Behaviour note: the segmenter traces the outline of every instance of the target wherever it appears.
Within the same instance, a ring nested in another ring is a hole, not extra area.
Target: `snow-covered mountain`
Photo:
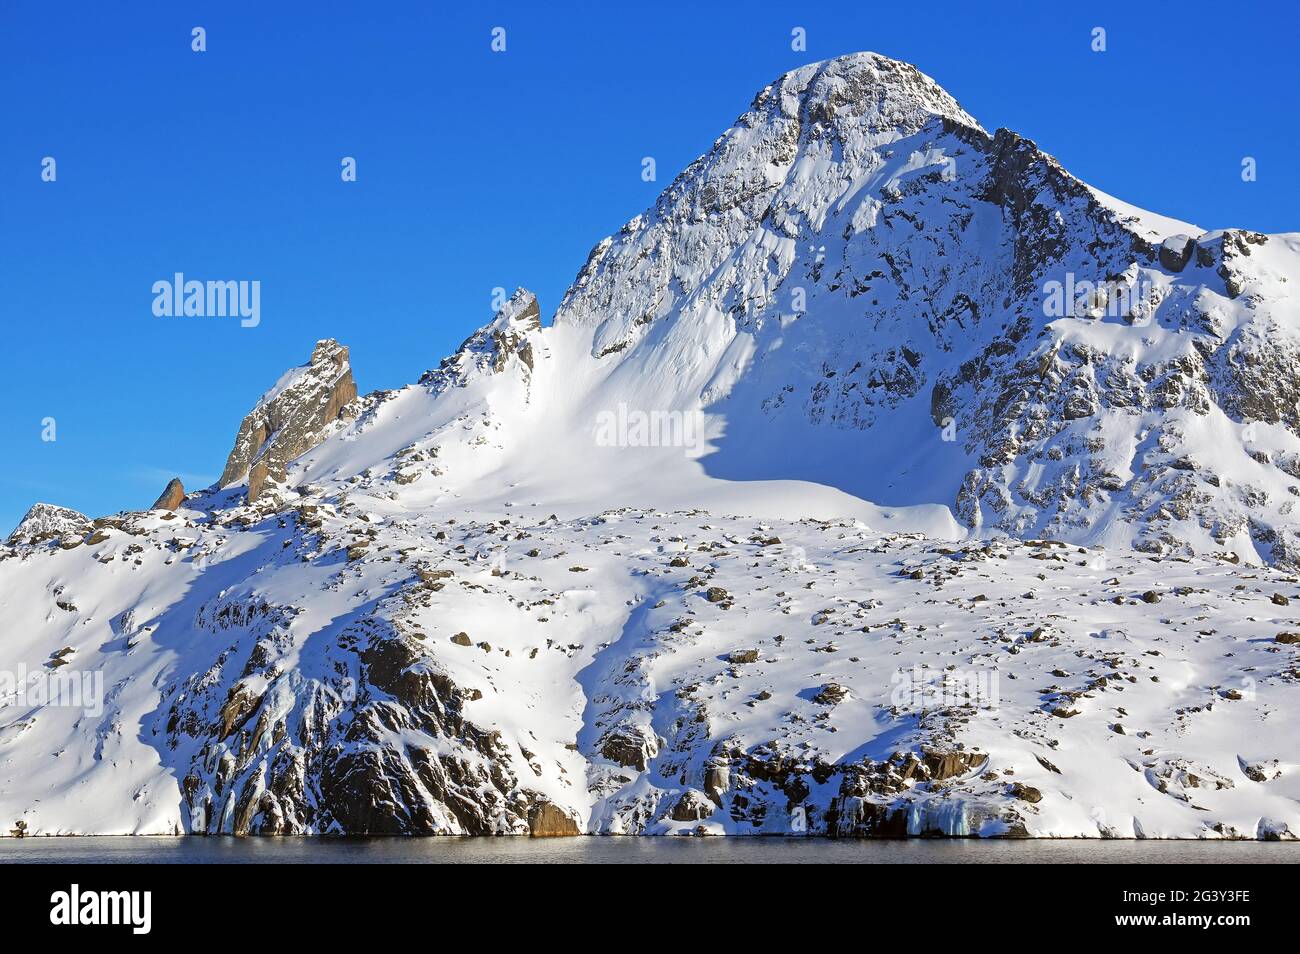
[[[64,677],[101,674],[103,710],[16,698],[0,711],[0,809],[39,832],[782,832],[1281,837],[1300,830],[1300,750],[1286,726],[1296,709],[1297,498],[1300,494],[1300,316],[1287,282],[1300,273],[1300,236],[1204,230],[1130,207],[1077,181],[1031,142],[1003,129],[991,135],[915,67],[862,53],[783,75],[646,211],[595,247],[549,324],[522,288],[453,355],[409,387],[357,397],[346,347],[328,340],[263,396],[242,424],[220,485],[155,510],[96,519],[40,504],[0,552],[5,665]]]

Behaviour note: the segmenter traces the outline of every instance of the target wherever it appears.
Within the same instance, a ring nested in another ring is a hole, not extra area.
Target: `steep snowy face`
[[[949,506],[967,532],[1132,544],[1154,553],[1228,552],[1250,561],[1295,562],[1299,537],[1291,506],[1300,489],[1298,308],[1286,278],[1300,273],[1300,239],[1238,231],[1212,232],[1131,208],[1078,182],[1028,140],[1003,129],[990,136],[932,81],[909,65],[862,53],[795,70],[761,92],[748,112],[664,192],[654,207],[596,246],[543,337],[567,357],[550,375],[566,382],[568,417],[552,409],[546,425],[570,435],[590,430],[590,417],[624,405],[647,412],[706,413],[711,444],[696,460],[708,477],[731,481],[798,479],[887,506]]]

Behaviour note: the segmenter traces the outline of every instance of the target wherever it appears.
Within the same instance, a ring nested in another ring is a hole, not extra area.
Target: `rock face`
[[[577,822],[567,812],[548,801],[542,801],[535,806],[529,817],[530,834],[534,837],[568,837],[580,835]]]
[[[92,530],[91,519],[74,510],[46,503],[34,504],[7,539],[9,545],[32,545],[54,539],[81,538]]]
[[[247,480],[249,502],[257,501],[268,485],[282,481],[289,462],[316,446],[329,434],[336,423],[354,416],[357,391],[351,372],[348,349],[332,339],[317,342],[308,364],[290,371],[262,397],[243,421],[219,482],[223,489]]]
[[[151,509],[158,510],[175,511],[183,502],[185,498],[185,491],[182,483],[179,478],[172,478]]]
[[[687,789],[676,801],[670,813],[670,818],[674,821],[701,821],[712,815],[715,810],[715,806],[705,794],[697,790]]]

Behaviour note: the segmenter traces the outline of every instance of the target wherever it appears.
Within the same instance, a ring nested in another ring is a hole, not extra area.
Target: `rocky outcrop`
[[[292,650],[291,631],[295,610],[261,604],[224,603],[201,611],[197,626],[222,631],[226,620],[251,632],[251,652],[221,655],[210,669],[168,689],[167,733],[171,749],[195,752],[183,784],[192,832],[243,834],[578,834],[576,820],[519,785],[499,734],[476,727],[462,716],[467,696],[414,642],[401,635],[390,620],[363,618],[344,630],[328,652],[327,677],[311,679],[285,667],[281,659]]]
[[[92,530],[92,520],[77,511],[47,503],[34,504],[7,539],[7,543],[12,546],[37,544],[50,540],[78,541]]]
[[[318,342],[308,364],[290,371],[262,397],[243,421],[219,482],[222,489],[247,481],[249,503],[258,499],[269,485],[283,481],[288,463],[319,444],[338,422],[355,416],[357,391],[352,375],[348,348],[331,339]]]
[[[670,813],[670,818],[675,821],[701,821],[711,816],[715,810],[715,804],[703,793],[694,789],[687,789],[676,801]]]
[[[567,812],[550,802],[544,800],[537,803],[529,814],[529,829],[532,837],[567,837],[576,836],[581,833],[576,820]]]
[[[536,296],[525,288],[517,288],[489,322],[464,341],[454,354],[443,360],[438,368],[423,375],[419,383],[436,389],[463,384],[474,372],[497,376],[513,366],[526,383],[530,379],[536,359],[534,344],[541,329],[540,311]]]
[[[185,491],[182,483],[179,478],[174,478],[169,481],[163,492],[155,502],[151,509],[173,512],[180,507],[185,498]]]

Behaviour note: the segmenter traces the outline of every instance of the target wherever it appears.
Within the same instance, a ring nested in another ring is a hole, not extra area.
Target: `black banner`
[[[5,936],[11,943],[27,935],[109,938],[126,945],[199,939],[216,932],[255,931],[256,940],[365,940],[406,923],[413,929],[433,915],[441,919],[509,909],[508,923],[525,926],[571,919],[573,930],[599,932],[606,916],[625,926],[631,921],[659,919],[672,907],[761,912],[765,923],[806,924],[810,914],[859,927],[925,925],[925,930],[964,936],[976,925],[994,931],[1048,930],[1054,938],[1087,938],[1100,932],[1182,940],[1193,932],[1227,943],[1252,931],[1281,929],[1294,920],[1294,904],[1287,899],[1287,878],[1272,865],[869,865],[859,872],[813,871],[806,864],[780,874],[750,863],[710,874],[671,872],[658,884],[642,869],[621,886],[606,875],[593,895],[579,872],[549,871],[542,891],[531,873],[505,870],[505,865],[463,865],[452,879],[406,865],[336,864],[72,865],[68,864],[4,865],[0,870],[5,900]],[[557,891],[572,898],[572,911],[556,915]],[[1300,845],[1278,860],[1300,860]]]

